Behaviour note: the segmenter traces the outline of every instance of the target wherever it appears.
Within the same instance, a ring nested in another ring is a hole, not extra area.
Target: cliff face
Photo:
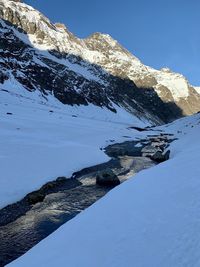
[[[173,72],[168,69],[155,70],[143,64],[109,35],[98,33],[92,35],[85,39],[80,39],[74,36],[64,25],[51,23],[46,17],[36,10],[29,6],[18,1],[12,1],[0,0],[0,33],[1,37],[0,42],[0,83],[4,83],[5,80],[12,79],[23,85],[29,91],[39,90],[44,94],[52,94],[61,101],[66,104],[81,104],[85,105],[92,104],[107,108],[115,112],[114,104],[119,105],[135,115],[139,117],[143,117],[157,123],[167,122],[185,115],[191,114],[200,110],[200,95],[198,90],[190,85],[184,76]]]

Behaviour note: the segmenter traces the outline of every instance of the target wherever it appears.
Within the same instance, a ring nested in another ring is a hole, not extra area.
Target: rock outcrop
[[[119,179],[111,169],[107,169],[99,172],[98,173],[96,177],[96,183],[101,186],[116,186],[120,184],[120,180]]]
[[[85,39],[80,39],[73,35],[64,25],[59,23],[55,24],[38,11],[20,1],[14,1],[0,0],[0,33],[1,37],[0,42],[0,86],[7,80],[21,85],[29,91],[39,90],[44,96],[50,94],[54,96],[65,104],[75,105],[73,104],[84,105],[93,104],[101,107],[105,107],[117,113],[117,106],[122,107],[131,113],[140,118],[150,121],[154,124],[158,124],[171,121],[180,117],[200,111],[200,92],[197,87],[192,87],[189,83],[186,78],[179,74],[173,72],[167,68],[156,70],[145,65],[110,36],[106,34],[95,33]]]

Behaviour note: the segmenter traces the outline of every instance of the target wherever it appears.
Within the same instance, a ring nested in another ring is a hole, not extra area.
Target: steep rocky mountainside
[[[145,118],[155,123],[168,122],[182,116],[191,114],[200,110],[200,96],[198,88],[192,87],[182,75],[173,72],[166,68],[160,70],[156,70],[144,65],[136,58],[108,35],[97,33],[93,34],[85,39],[80,39],[74,36],[64,25],[59,23],[55,24],[51,23],[46,17],[36,10],[20,1],[16,1],[0,0],[0,89],[2,84],[9,80],[15,84],[20,84],[30,91],[40,90],[45,95],[52,94],[63,103],[72,105],[77,104],[87,105],[91,103],[102,107],[106,107],[116,113],[115,103],[137,116]]]

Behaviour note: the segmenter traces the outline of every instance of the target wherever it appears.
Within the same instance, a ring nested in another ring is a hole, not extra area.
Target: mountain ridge
[[[35,68],[28,72],[22,67],[20,81],[25,80],[21,83],[30,91],[39,88],[44,93],[48,91],[52,92],[61,101],[66,104],[86,104],[91,103],[100,106],[104,106],[114,111],[112,102],[122,106],[130,112],[137,116],[145,116],[157,123],[168,122],[183,116],[192,114],[200,110],[200,95],[196,87],[192,87],[184,76],[170,71],[166,68],[160,70],[156,70],[143,64],[138,58],[134,56],[109,35],[100,33],[94,33],[88,37],[83,39],[78,38],[71,33],[64,25],[51,23],[49,19],[33,8],[21,2],[0,0],[0,18],[3,19],[9,33],[16,42],[18,47],[29,45],[31,52],[27,51],[23,48],[30,63],[35,63]],[[52,76],[52,80],[41,83],[41,75],[38,73],[40,68],[48,78]],[[12,50],[13,46],[8,41],[4,34],[4,40],[1,41],[2,45]],[[12,60],[16,60],[15,53],[19,54],[19,51],[13,51]],[[1,30],[1,36],[5,30],[2,25]],[[23,60],[21,55],[17,60]],[[29,73],[34,71],[34,77]],[[3,52],[2,53],[2,58],[6,58]],[[53,79],[53,75],[60,78]],[[10,27],[6,23],[11,23]],[[24,44],[19,44],[21,40]],[[22,35],[23,31],[26,38]],[[7,64],[9,59],[7,56]]]

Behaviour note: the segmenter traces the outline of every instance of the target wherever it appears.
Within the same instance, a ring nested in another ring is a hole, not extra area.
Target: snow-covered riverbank
[[[106,109],[96,107],[92,105],[88,106],[65,106],[49,95],[47,101],[37,93],[31,93],[20,87],[7,84],[0,87],[7,91],[0,91],[0,167],[2,176],[0,182],[0,208],[17,201],[24,197],[26,194],[37,189],[47,182],[55,179],[59,176],[63,176],[70,177],[74,171],[90,166],[107,161],[109,159],[100,148],[109,144],[114,140],[117,142],[127,140],[138,135],[136,131],[127,128],[132,125],[141,126],[147,125],[118,107],[118,114],[113,113]]]
[[[199,161],[200,141],[199,137],[200,127],[200,113],[191,117],[182,119],[162,128],[164,130],[174,132],[179,139],[171,144],[170,148],[172,152],[170,160],[150,169],[143,171],[125,183],[113,190],[98,202],[59,229],[22,257],[9,265],[17,267],[47,266],[52,267],[60,266],[81,267],[119,267],[123,266],[127,267],[156,266],[168,267],[199,266],[200,262],[199,250],[200,244],[199,234],[200,230],[200,169]]]

